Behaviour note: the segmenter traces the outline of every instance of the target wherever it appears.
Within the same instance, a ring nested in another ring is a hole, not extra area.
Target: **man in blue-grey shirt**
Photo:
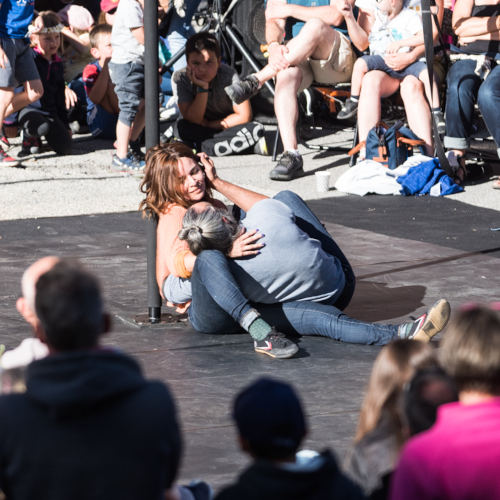
[[[288,181],[303,174],[303,161],[298,149],[296,126],[298,115],[297,93],[309,87],[313,81],[324,84],[332,84],[350,81],[355,55],[349,39],[345,33],[344,16],[340,10],[346,1],[353,6],[355,0],[268,0],[265,13],[266,22],[265,30],[269,56],[269,63],[258,72],[250,75],[238,82],[226,87],[226,91],[235,103],[241,102],[256,93],[266,81],[276,77],[274,106],[283,145],[284,152],[277,165],[270,173],[270,179]]]

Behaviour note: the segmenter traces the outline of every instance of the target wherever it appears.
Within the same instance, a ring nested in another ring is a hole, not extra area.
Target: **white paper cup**
[[[315,174],[316,184],[316,188],[317,192],[328,192],[329,190],[330,172],[326,171],[316,171]]]

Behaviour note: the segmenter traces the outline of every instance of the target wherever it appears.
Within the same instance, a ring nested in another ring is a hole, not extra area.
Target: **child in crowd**
[[[93,136],[108,139],[114,140],[117,121],[119,111],[118,100],[114,90],[114,86],[110,78],[108,66],[112,54],[111,35],[111,26],[107,24],[99,24],[92,29],[90,36],[91,54],[96,60],[85,67],[82,76],[85,87],[87,102],[87,123]]]
[[[221,156],[252,150],[260,154],[268,154],[263,125],[252,120],[252,110],[249,100],[234,105],[223,89],[239,79],[235,70],[221,62],[221,50],[218,42],[214,35],[207,32],[201,32],[190,37],[186,44],[187,67],[175,72],[172,77],[174,94],[177,99],[179,109],[183,118],[176,123],[173,132],[176,136],[197,149],[210,155]]]
[[[116,12],[118,6],[119,0],[101,0],[100,5],[101,12],[98,19],[98,24],[102,24],[105,23],[111,26],[114,24],[114,19]]]
[[[385,63],[384,54],[407,52],[412,48],[423,44],[423,32],[421,16],[413,10],[404,6],[404,0],[381,0],[374,5],[374,10],[368,12],[373,21],[372,27],[368,37],[370,55],[366,55],[357,59],[354,65],[351,81],[351,97],[347,100],[336,118],[346,120],[352,118],[356,115],[363,78],[368,71],[377,70],[382,71],[394,78],[402,80],[408,75],[412,75],[424,83],[427,97],[432,106],[432,111],[436,116],[438,125],[444,126],[444,117],[440,107],[439,94],[436,81],[431,82],[433,86],[432,103],[426,63],[422,61],[417,61],[398,71],[391,68]]]
[[[31,53],[29,41],[26,37],[28,27],[32,19],[34,11],[34,0],[22,2],[0,1],[0,125],[2,129],[0,136],[0,165],[7,166],[16,166],[19,162],[7,154],[3,148],[11,147],[3,132],[3,121],[5,117],[19,110],[31,102],[38,100],[43,95],[43,87],[39,77],[38,72]],[[14,89],[19,84],[23,84],[23,91],[14,95]]]
[[[307,433],[307,425],[301,403],[293,388],[285,382],[263,377],[243,389],[235,398],[232,413],[237,429],[239,446],[253,461],[233,484],[223,488],[214,500],[289,499],[328,499],[361,500],[365,498],[360,489],[342,473],[331,451],[325,450],[321,454],[308,450],[297,453]]]
[[[120,0],[116,12],[111,36],[112,50],[112,56],[109,65],[109,73],[114,84],[119,106],[119,114],[116,129],[116,152],[112,159],[112,167],[121,170],[141,170],[145,166],[144,155],[137,140],[144,127],[144,31],[143,16],[144,0]]]
[[[52,149],[59,154],[68,154],[71,150],[71,133],[68,120],[68,111],[76,102],[76,94],[66,86],[64,78],[64,69],[62,61],[57,53],[61,40],[61,31],[63,27],[57,14],[51,11],[42,11],[30,26],[31,40],[34,45],[35,61],[43,85],[44,93],[41,99],[21,110],[18,119],[23,139],[22,148],[18,156],[24,158],[39,152],[41,142],[40,138],[44,136]]]

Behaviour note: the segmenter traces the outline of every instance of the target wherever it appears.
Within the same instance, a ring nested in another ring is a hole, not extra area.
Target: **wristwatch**
[[[205,89],[205,88],[198,86],[196,86],[196,92],[199,93],[206,93],[210,92],[210,88]]]

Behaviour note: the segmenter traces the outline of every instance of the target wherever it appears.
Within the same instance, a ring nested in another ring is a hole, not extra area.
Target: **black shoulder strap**
[[[430,105],[432,106],[433,85],[433,66],[434,52],[433,35],[431,9],[430,8],[432,0],[421,0],[422,12],[422,18],[426,61],[430,86],[431,92],[431,101]],[[433,113],[431,111],[431,120],[433,133],[435,152],[439,160],[441,166],[446,173],[448,175],[453,178],[454,174],[446,157],[442,143],[438,132],[436,120]]]

